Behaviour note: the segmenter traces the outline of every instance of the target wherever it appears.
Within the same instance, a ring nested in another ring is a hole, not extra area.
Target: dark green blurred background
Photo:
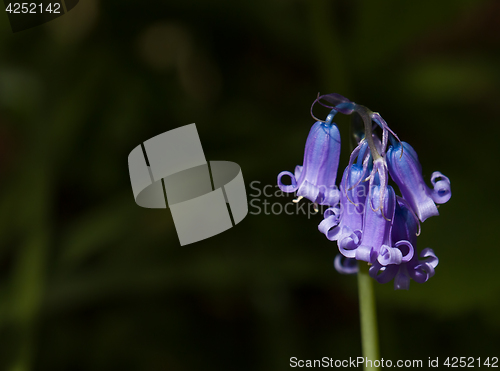
[[[11,371],[46,370],[287,370],[290,358],[311,359],[325,356],[340,360],[361,355],[356,276],[340,276],[332,266],[337,247],[316,230],[322,216],[249,214],[238,226],[207,240],[180,248],[169,210],[142,209],[134,203],[127,167],[127,155],[136,145],[164,131],[196,122],[207,159],[235,161],[241,166],[251,202],[258,189],[275,184],[277,174],[301,164],[306,136],[313,121],[308,110],[317,93],[337,92],[380,113],[395,132],[418,151],[427,181],[434,170],[450,177],[453,195],[449,203],[440,208],[441,215],[423,223],[418,249],[431,246],[441,260],[434,277],[422,286],[413,282],[409,291],[393,291],[393,284],[376,285],[382,358],[389,359],[423,359],[452,356],[500,357],[499,201],[500,1],[456,0],[257,1],[193,0],[152,2],[82,0],[71,12],[47,24],[12,34],[5,13],[0,16],[0,369]],[[348,117],[337,120],[343,134],[342,171],[348,159]],[[290,203],[293,197],[260,197],[253,205]]]

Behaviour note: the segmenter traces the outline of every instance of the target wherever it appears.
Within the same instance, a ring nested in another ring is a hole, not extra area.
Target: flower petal
[[[372,195],[366,199],[366,203],[363,222],[363,234],[361,243],[356,253],[356,259],[366,261],[373,264],[380,252],[381,246],[390,244],[392,221],[394,217],[396,200],[394,191],[391,186],[387,186],[384,197],[380,195],[381,191],[381,187],[377,185],[373,187]],[[384,203],[378,210],[374,210],[369,206],[374,200],[378,201],[382,199]]]
[[[287,193],[291,193],[296,191],[298,187],[297,184],[296,179],[292,173],[288,171],[282,171],[282,172],[278,174],[277,181],[279,187],[282,191]],[[283,184],[281,180],[284,175],[290,176],[292,184],[291,185],[287,185]]]
[[[402,262],[404,263],[408,262],[413,258],[414,254],[414,248],[412,244],[409,241],[405,240],[401,240],[397,242],[396,242],[394,246],[401,252],[402,256]]]
[[[358,269],[357,261],[354,259],[346,258],[341,255],[342,254],[337,254],[334,260],[334,266],[337,271],[342,274],[352,274],[357,273]]]
[[[394,279],[394,289],[397,290],[409,290],[410,282],[410,277],[405,273],[407,272],[402,272],[401,269],[400,270]]]
[[[304,197],[308,199],[313,202],[317,202],[320,198],[320,192],[319,188],[315,185],[306,180],[302,182],[302,183],[299,187],[297,194],[300,197]]]
[[[378,262],[382,265],[385,266],[390,264],[394,264],[398,265],[401,264],[402,260],[402,254],[400,250],[396,248],[391,247],[387,245],[383,245],[380,250],[380,252],[377,258]]]
[[[335,216],[330,216],[322,221],[319,225],[318,228],[321,233],[325,234],[326,237],[331,241],[335,241],[340,234],[341,227],[340,229],[338,226],[339,222],[339,218]]]
[[[416,214],[422,222],[428,218],[439,214],[433,199],[429,195],[430,191],[424,181],[422,175],[422,170],[416,153],[412,147],[406,142],[402,142],[404,150],[401,156],[401,144],[399,143],[389,147],[386,157],[390,175],[400,189],[403,196],[408,202]]]
[[[312,127],[307,139],[304,155],[303,167],[296,167],[295,172],[297,178],[298,190],[298,196],[306,197],[313,202],[319,203],[325,205],[333,205],[338,202],[340,196],[335,184],[337,173],[340,154],[340,133],[337,127],[334,123],[325,123],[317,121]]]
[[[369,275],[373,278],[378,282],[382,284],[390,282],[395,276],[399,270],[399,266],[395,265],[383,266],[377,261],[369,268]]]
[[[440,204],[446,203],[451,197],[451,193],[450,180],[440,172],[434,172],[431,176],[431,182],[434,188],[431,194],[432,199],[437,203]],[[437,179],[440,178],[440,180]]]
[[[360,243],[362,235],[362,230],[352,230],[348,227],[344,226],[342,232],[338,238],[338,247],[341,254],[347,257],[352,258],[356,257],[356,250]]]
[[[302,171],[303,166],[298,165],[295,167],[294,174],[296,179],[299,179]]]

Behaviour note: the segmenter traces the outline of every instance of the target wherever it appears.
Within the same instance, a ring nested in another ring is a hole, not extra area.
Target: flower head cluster
[[[324,215],[324,219],[319,225],[319,229],[329,240],[337,242],[340,254],[335,258],[334,265],[340,273],[355,273],[357,269],[356,259],[370,264],[369,275],[382,284],[394,280],[395,289],[409,289],[410,278],[419,283],[423,283],[433,276],[438,260],[432,249],[425,248],[418,255],[417,238],[420,232],[420,223],[432,216],[438,215],[437,204],[443,204],[451,198],[450,180],[438,171],[431,175],[432,189],[425,183],[416,151],[407,143],[400,140],[380,115],[337,94],[318,96],[313,105],[317,102],[332,110],[325,121],[319,120],[313,125],[306,142],[303,166],[297,166],[294,174],[285,170],[278,175],[278,185],[283,192],[297,192],[299,201],[303,196],[315,203],[329,206]],[[365,130],[351,156],[338,188],[335,184],[340,154],[340,135],[333,118],[337,112],[348,114],[355,112],[362,118]],[[285,175],[291,177],[291,185],[286,185],[281,181]],[[390,177],[397,186],[401,194],[397,195],[395,190],[389,183]],[[373,132],[376,127],[381,128],[381,139]],[[325,104],[320,101],[325,100],[330,104]]]

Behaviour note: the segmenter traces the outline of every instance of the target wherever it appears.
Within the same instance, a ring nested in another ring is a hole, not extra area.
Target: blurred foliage
[[[338,275],[331,265],[337,248],[316,230],[322,216],[274,214],[292,198],[257,195],[267,185],[275,185],[277,173],[301,163],[304,141],[313,122],[308,110],[318,91],[340,93],[381,113],[392,128],[418,151],[426,178],[439,169],[452,180],[452,200],[440,208],[441,216],[424,223],[419,248],[432,247],[441,259],[434,278],[424,285],[413,284],[408,292],[393,291],[392,284],[376,285],[382,357],[392,360],[455,356],[500,357],[500,283],[497,265],[500,255],[495,231],[500,221],[493,206],[499,204],[496,143],[500,133],[497,110],[500,94],[500,5],[499,1],[457,0],[406,2],[396,0],[314,1],[283,0],[240,2],[221,0],[207,2],[196,0],[149,2],[82,0],[70,13],[42,26],[12,34],[5,14],[0,19],[0,370],[288,370],[290,357],[343,359],[360,355],[356,278]],[[127,155],[136,145],[160,133],[195,121],[208,159],[234,161],[241,165],[252,205],[246,220],[221,235],[180,248],[169,211],[141,208],[134,204],[127,168]],[[342,135],[348,137],[348,119],[339,118]],[[350,149],[344,144],[341,162],[345,166]],[[267,214],[256,210],[268,201]]]

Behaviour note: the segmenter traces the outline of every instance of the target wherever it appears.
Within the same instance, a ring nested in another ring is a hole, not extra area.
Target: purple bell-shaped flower
[[[279,174],[277,180],[279,188],[284,192],[290,193],[296,191],[299,198],[304,197],[315,203],[332,206],[338,203],[339,199],[339,192],[335,184],[339,162],[341,144],[339,131],[336,124],[331,121],[337,111],[332,110],[328,116],[325,122],[318,121],[312,126],[307,139],[304,156],[303,166],[296,166],[294,174],[288,171],[284,171]],[[283,184],[282,179],[285,174],[291,178],[291,185]]]
[[[413,254],[410,260],[399,264],[391,264],[384,267],[378,260],[369,268],[369,275],[380,283],[386,283],[390,281],[394,278],[394,285],[395,289],[409,289],[410,278],[419,283],[424,283],[435,274],[435,268],[438,264],[439,260],[432,249],[426,247],[420,254],[420,258],[428,258],[425,260],[419,260],[416,253]],[[399,249],[406,250],[410,245],[416,252],[417,236],[419,227],[417,218],[407,206],[404,200],[398,198],[394,216],[394,221],[391,234],[392,240],[400,242]]]
[[[423,180],[422,169],[415,151],[408,143],[404,142],[400,143],[396,142],[389,149],[386,156],[390,176],[398,186],[404,198],[409,204],[415,213],[422,222],[428,218],[439,214],[435,203],[441,204],[447,202],[451,196],[450,182],[448,178],[439,172],[434,172],[430,178],[434,188],[430,189]]]

